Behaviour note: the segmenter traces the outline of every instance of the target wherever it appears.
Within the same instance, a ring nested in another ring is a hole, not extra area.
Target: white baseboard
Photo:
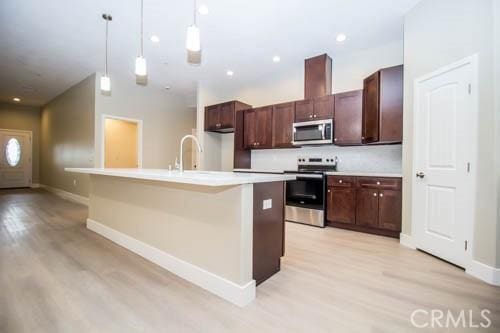
[[[89,204],[89,198],[85,197],[72,193],[46,185],[42,184],[39,184],[39,188],[40,187],[57,195],[63,198],[64,199],[68,200],[88,206]]]
[[[40,184],[36,183],[32,183],[30,187],[33,188],[40,188],[41,187]]]
[[[409,235],[402,233],[400,233],[400,244],[411,249],[416,249],[416,247],[414,243],[413,238]]]
[[[495,268],[487,265],[475,260],[472,260],[471,265],[466,270],[467,273],[485,282],[496,286],[500,286],[500,268]]]
[[[110,228],[96,221],[89,218],[87,221],[87,228],[154,263],[188,281],[238,306],[243,307],[255,299],[256,291],[255,279],[244,285],[239,285],[215,274],[180,259],[149,245],[120,232]]]

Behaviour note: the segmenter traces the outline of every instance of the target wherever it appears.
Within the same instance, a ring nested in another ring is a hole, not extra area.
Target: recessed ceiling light
[[[336,41],[339,42],[344,42],[347,38],[345,34],[341,33],[336,36]]]
[[[151,41],[155,43],[157,43],[161,40],[160,39],[157,35],[152,35],[150,38]]]
[[[172,87],[168,85],[163,88],[166,90],[170,90],[171,88]]]
[[[207,15],[209,12],[208,7],[206,5],[202,4],[198,7],[198,12],[202,15]]]
[[[226,76],[230,76],[230,77],[234,75],[234,72],[231,70],[227,70],[226,74],[228,75]]]
[[[16,97],[14,97],[13,100],[15,102],[19,102],[22,100],[20,98]]]
[[[277,63],[281,61],[279,60],[281,60],[279,56],[274,56],[272,59],[274,63]]]

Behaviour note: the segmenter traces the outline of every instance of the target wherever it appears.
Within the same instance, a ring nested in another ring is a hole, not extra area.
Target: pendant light
[[[197,65],[201,63],[201,46],[200,31],[196,23],[196,17],[197,5],[196,0],[194,0],[193,17],[193,24],[188,27],[187,30],[186,48],[188,53],[188,62],[191,64],[195,64]]]
[[[108,25],[111,20],[112,22],[112,16],[108,14],[102,14],[102,18],[106,21],[106,28],[105,49],[105,72],[103,76],[101,76],[100,83],[100,85],[101,93],[105,94],[109,94],[111,90],[111,84],[110,79],[108,73]]]
[[[136,58],[135,65],[136,82],[139,84],[145,84],[147,81],[147,65],[145,57],[144,59],[143,40],[143,0],[141,0],[141,28],[140,51],[140,55]]]

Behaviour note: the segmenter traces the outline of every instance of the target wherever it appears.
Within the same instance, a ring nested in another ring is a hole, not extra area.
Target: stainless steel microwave
[[[308,145],[329,144],[333,144],[333,122],[332,118],[327,120],[321,120],[305,122],[293,123],[293,145]]]

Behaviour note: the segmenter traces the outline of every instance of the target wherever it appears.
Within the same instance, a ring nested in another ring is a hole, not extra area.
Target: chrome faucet
[[[184,171],[183,164],[183,145],[185,140],[189,138],[190,138],[195,142],[199,153],[200,153],[203,151],[198,140],[196,136],[192,135],[186,135],[181,139],[180,144],[180,156],[179,171],[182,173]]]

